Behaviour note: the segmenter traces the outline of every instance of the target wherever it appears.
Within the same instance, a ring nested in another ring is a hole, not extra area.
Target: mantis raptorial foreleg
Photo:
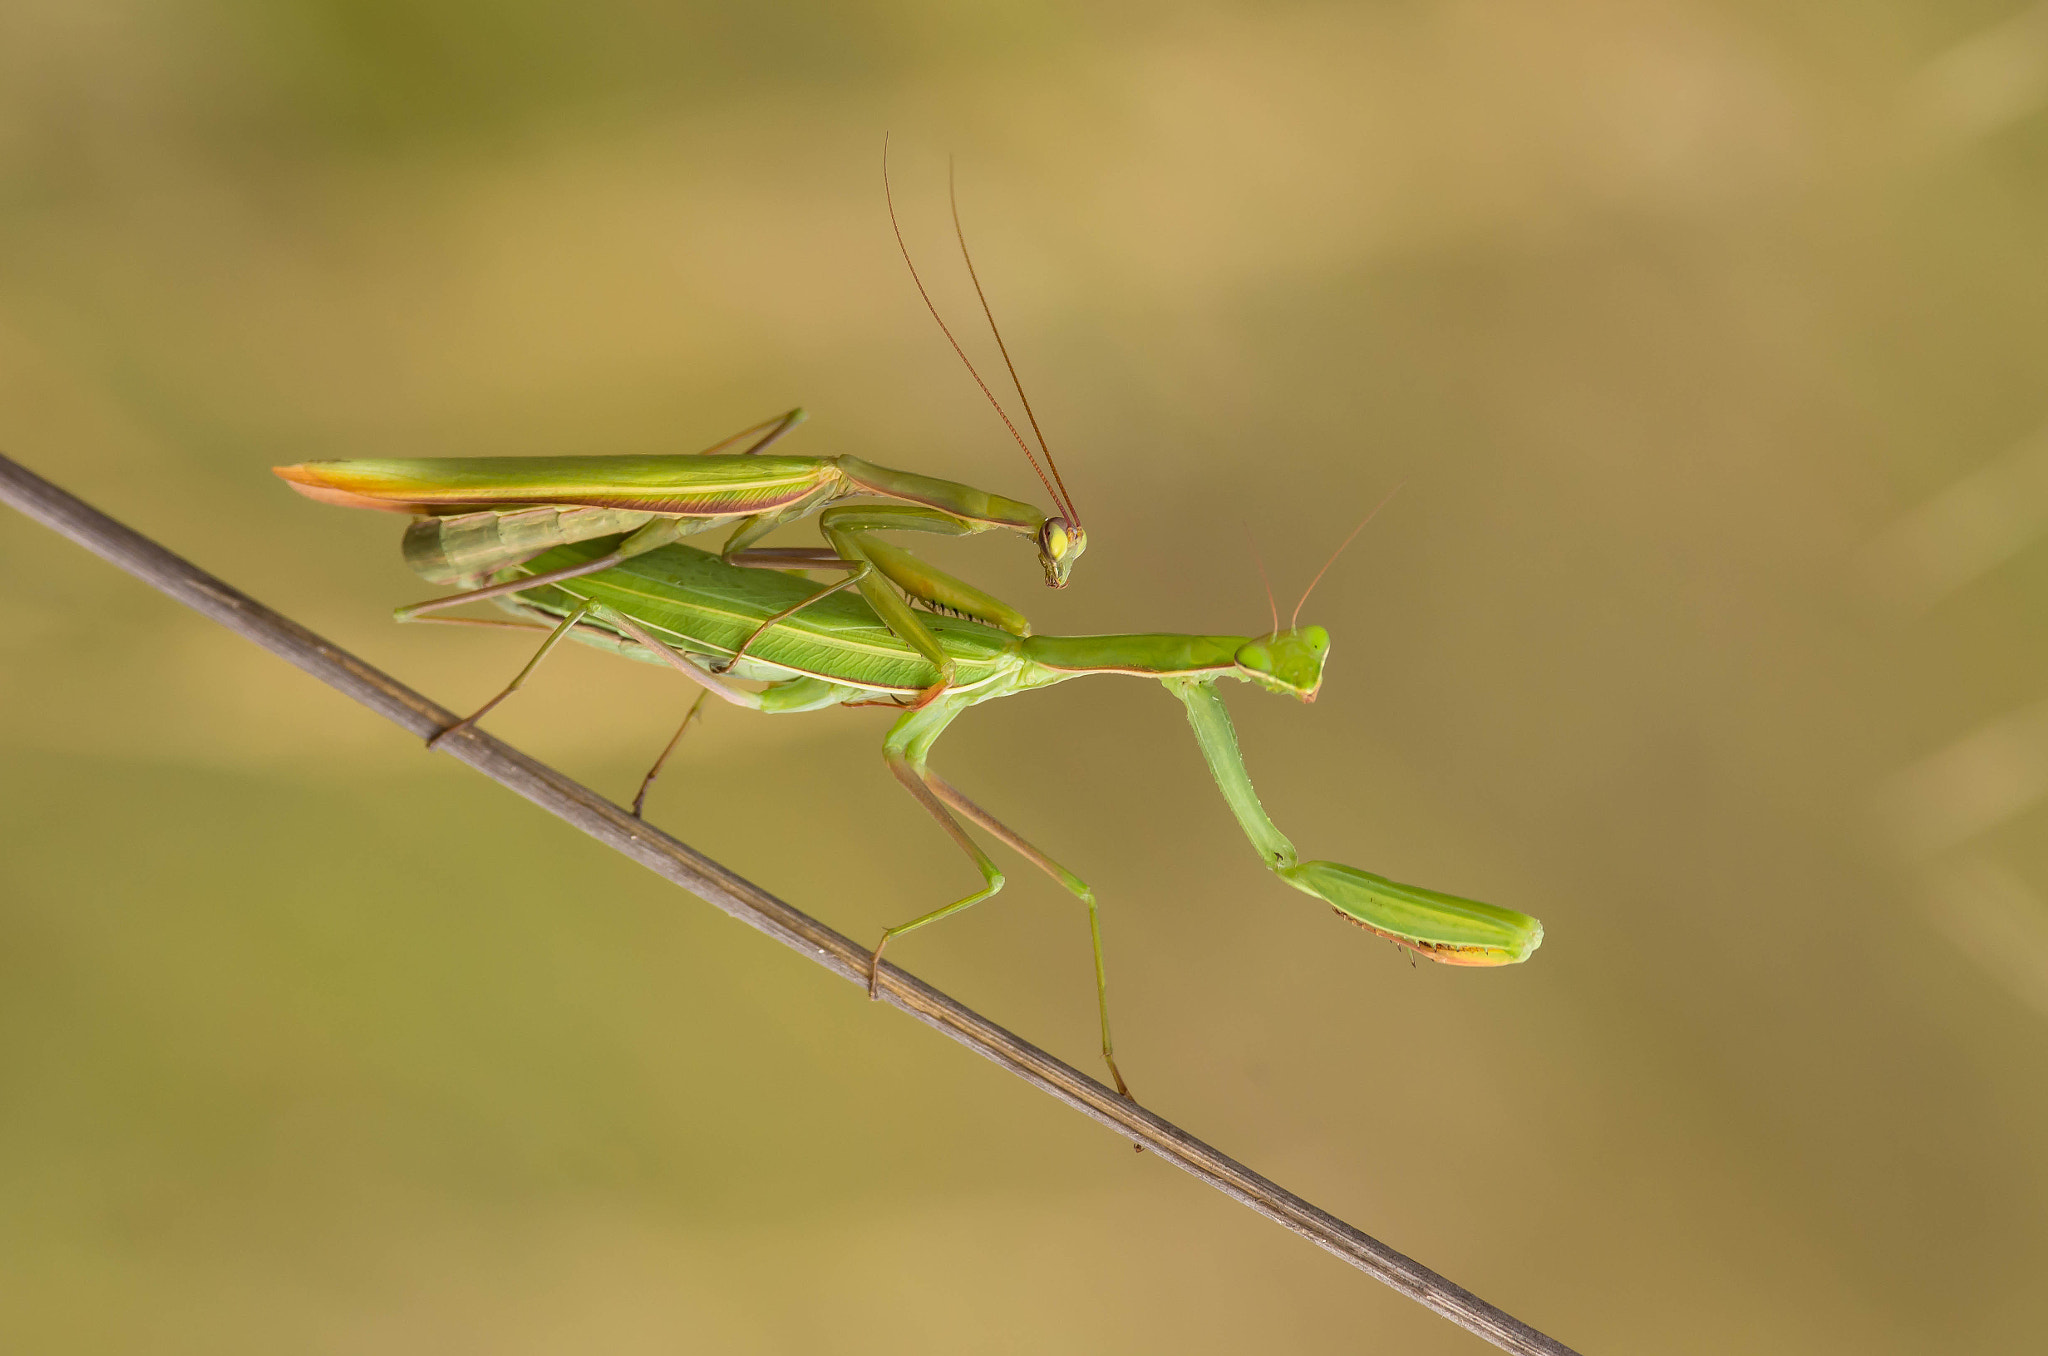
[[[887,599],[915,631],[896,631],[923,654],[927,648],[917,640],[921,635],[935,651],[939,645],[917,617],[881,582],[884,578],[930,607],[991,625],[1014,635],[1030,635],[1029,621],[1008,604],[874,535],[880,532],[912,532],[943,536],[967,536],[990,530],[987,525],[928,508],[862,505],[828,509],[819,515],[819,529],[843,559],[869,564],[875,574],[862,585],[863,596],[887,617],[877,597]]]
[[[884,757],[892,773],[973,861],[985,880],[983,888],[936,910],[885,930],[870,959],[869,997],[878,997],[881,955],[891,939],[957,914],[997,894],[1007,882],[1003,873],[948,809],[955,810],[999,839],[1079,898],[1087,906],[1097,986],[1103,1058],[1121,1095],[1131,1096],[1115,1060],[1106,997],[1106,977],[1098,907],[1093,892],[1087,884],[925,766],[930,745],[969,702],[940,700],[937,704],[911,711],[898,721],[885,741]]]
[[[850,506],[822,511],[818,526],[833,548],[829,553],[813,548],[758,548],[751,545],[781,520],[781,516],[749,522],[733,534],[722,556],[726,563],[755,568],[843,568],[851,571],[848,578],[765,620],[738,649],[734,662],[775,625],[820,600],[849,587],[857,588],[889,629],[929,660],[938,671],[937,681],[920,694],[917,705],[926,705],[954,683],[954,662],[916,612],[889,584],[935,609],[995,626],[1015,635],[1030,635],[1029,621],[1008,604],[874,536],[880,531],[909,531],[948,536],[973,535],[989,528],[931,508],[898,506]]]

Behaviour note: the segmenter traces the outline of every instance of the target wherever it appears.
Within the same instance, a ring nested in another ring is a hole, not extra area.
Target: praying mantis
[[[958,790],[928,766],[932,745],[960,714],[979,704],[1090,675],[1153,677],[1182,702],[1217,789],[1263,863],[1284,882],[1331,905],[1339,915],[1420,956],[1450,965],[1492,967],[1523,962],[1542,944],[1543,926],[1533,917],[1327,861],[1303,861],[1260,804],[1217,685],[1227,678],[1310,703],[1319,691],[1330,642],[1326,630],[1293,620],[1261,636],[1153,634],[1077,636],[1021,635],[965,619],[935,617],[926,624],[955,672],[951,686],[926,701],[936,665],[860,597],[777,572],[736,568],[691,547],[671,543],[583,575],[569,572],[614,550],[605,541],[564,545],[510,570],[496,601],[548,634],[532,660],[491,702],[435,739],[468,725],[517,689],[565,636],[676,670],[714,696],[751,711],[789,715],[839,705],[904,705],[882,746],[888,769],[972,861],[983,879],[979,889],[885,931],[870,957],[869,994],[876,997],[883,951],[891,940],[957,914],[1001,892],[1006,876],[967,830],[976,826],[1054,879],[1086,906],[1093,953],[1103,1058],[1121,1094],[1131,1095],[1113,1054],[1099,909],[1088,884]],[[737,686],[735,679],[764,683],[758,690]]]
[[[415,514],[405,540],[406,560],[433,582],[467,585],[465,592],[397,609],[401,622],[532,586],[599,572],[697,533],[734,526],[719,556],[729,566],[772,569],[844,569],[848,574],[827,593],[855,587],[893,632],[934,666],[934,680],[919,697],[930,702],[955,681],[956,664],[912,604],[1026,636],[1030,622],[1013,607],[874,535],[897,530],[954,537],[1004,529],[1034,541],[1048,586],[1062,589],[1087,544],[1086,533],[1035,416],[974,268],[952,194],[953,223],[967,271],[1038,445],[1036,454],[946,325],[919,277],[889,199],[889,214],[900,251],[927,309],[1026,457],[1055,504],[1056,513],[953,481],[876,465],[851,456],[799,457],[769,455],[765,450],[806,418],[801,408],[747,429],[696,455],[389,459],[317,461],[272,468],[297,491],[322,502]],[[492,575],[553,547],[600,538],[617,538],[609,552],[555,570],[548,581],[484,583]],[[815,512],[828,547],[758,547],[770,531]],[[879,496],[897,503],[832,506],[849,496]],[[737,455],[722,451],[756,434],[759,438]]]
[[[952,217],[966,267],[1038,446],[1036,455],[938,314],[896,227],[897,242],[925,305],[1038,474],[1056,513],[961,484],[844,457],[775,456],[766,450],[805,417],[800,409],[747,430],[697,456],[449,459],[315,462],[274,469],[298,491],[320,501],[418,514],[405,539],[406,561],[424,577],[465,591],[397,610],[404,622],[468,602],[496,601],[547,635],[530,661],[490,702],[428,741],[431,747],[511,696],[565,637],[678,670],[703,690],[642,784],[633,811],[709,695],[763,714],[796,714],[837,705],[902,707],[882,746],[888,769],[977,867],[981,888],[885,931],[869,959],[868,994],[878,996],[881,956],[891,941],[985,901],[1004,889],[1005,876],[968,830],[977,827],[1046,873],[1087,907],[1103,1057],[1120,1093],[1131,1095],[1113,1054],[1099,909],[1092,888],[929,768],[932,744],[969,707],[1080,677],[1110,674],[1156,678],[1182,702],[1214,782],[1262,862],[1289,886],[1329,903],[1341,916],[1418,955],[1449,965],[1491,967],[1523,962],[1542,944],[1542,923],[1522,913],[1411,885],[1331,861],[1303,860],[1260,805],[1217,686],[1226,677],[1307,702],[1319,692],[1330,637],[1294,617],[1261,636],[1151,634],[1039,636],[1016,609],[875,536],[892,530],[963,536],[1002,528],[1034,540],[1049,586],[1062,588],[1088,541],[990,309],[960,228],[956,195]],[[766,533],[816,511],[828,548],[760,548]],[[681,544],[681,538],[726,525],[735,529],[717,556]],[[816,586],[791,569],[845,569],[840,582]],[[835,505],[853,495],[879,496],[892,504]],[[737,455],[722,449],[755,436]]]

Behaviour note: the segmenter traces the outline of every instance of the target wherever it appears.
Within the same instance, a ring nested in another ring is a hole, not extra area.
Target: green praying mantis
[[[1088,541],[978,280],[954,202],[953,219],[964,262],[1038,446],[1027,443],[938,313],[897,230],[897,242],[926,307],[1039,476],[1056,512],[954,482],[845,457],[788,457],[767,450],[805,416],[795,409],[693,456],[326,461],[275,468],[297,491],[320,501],[416,514],[404,540],[407,563],[425,578],[464,591],[397,610],[400,620],[467,620],[429,615],[469,602],[492,601],[522,618],[548,634],[530,661],[492,700],[430,741],[430,747],[510,697],[565,637],[677,669],[703,690],[641,785],[633,813],[708,696],[772,715],[869,704],[904,708],[883,742],[890,771],[977,866],[982,888],[884,932],[868,967],[872,998],[888,942],[993,897],[1006,878],[967,830],[972,824],[1017,852],[1086,904],[1093,952],[1103,1057],[1121,1093],[1130,1094],[1113,1056],[1099,911],[1088,884],[962,794],[927,766],[933,742],[968,707],[1079,677],[1106,673],[1156,678],[1182,702],[1217,787],[1262,861],[1281,879],[1374,933],[1431,960],[1468,967],[1523,962],[1543,940],[1536,918],[1326,861],[1304,861],[1259,804],[1216,684],[1225,677],[1310,702],[1320,687],[1330,637],[1295,617],[1260,637],[1154,634],[1068,637],[1036,635],[1021,612],[876,536],[898,531],[957,536],[1005,529],[1035,542],[1048,585],[1062,588]],[[769,531],[816,512],[827,547],[761,548]],[[729,525],[734,530],[717,556],[681,544],[681,538]],[[818,586],[792,572],[843,569],[839,582]],[[854,495],[894,502],[840,505]]]
[[[882,749],[890,771],[975,864],[983,884],[965,896],[886,930],[872,953],[868,990],[875,997],[881,956],[891,940],[980,904],[1004,888],[1005,875],[967,830],[977,826],[1053,878],[1086,906],[1093,951],[1103,1057],[1120,1092],[1130,1095],[1113,1053],[1099,910],[1088,884],[956,789],[928,765],[933,743],[961,713],[979,704],[1088,675],[1123,675],[1156,678],[1182,702],[1217,788],[1263,863],[1290,886],[1327,902],[1343,917],[1418,955],[1454,966],[1499,966],[1525,961],[1543,940],[1541,922],[1522,913],[1410,885],[1335,862],[1303,859],[1262,808],[1216,685],[1228,678],[1306,702],[1315,700],[1330,645],[1327,631],[1292,620],[1262,636],[1149,634],[1078,636],[1021,635],[965,619],[937,617],[926,623],[955,673],[950,687],[926,701],[937,666],[860,597],[778,572],[735,568],[704,552],[673,543],[583,574],[575,568],[610,557],[614,544],[595,541],[564,545],[506,571],[498,603],[548,634],[536,654],[501,693],[437,739],[472,722],[519,688],[562,639],[569,636],[632,658],[670,666],[703,688],[691,717],[710,694],[748,710],[787,715],[839,705],[903,705]]]
[[[772,569],[839,569],[848,572],[828,593],[855,587],[893,632],[932,664],[936,675],[919,700],[931,701],[955,681],[956,663],[914,607],[980,622],[1022,637],[1030,624],[1015,608],[875,535],[886,531],[961,536],[1002,529],[1034,541],[1048,586],[1064,587],[1088,540],[980,285],[953,197],[953,223],[968,273],[1039,448],[1034,452],[941,317],[919,277],[889,203],[898,246],[929,312],[1024,454],[1055,504],[1056,512],[950,480],[884,467],[850,456],[798,457],[771,455],[766,449],[806,418],[801,408],[743,431],[696,455],[388,459],[317,461],[274,468],[296,491],[323,502],[414,514],[404,545],[408,563],[432,582],[465,586],[461,593],[399,608],[402,622],[531,586],[603,571],[697,533],[733,526],[719,557],[730,566]],[[485,582],[493,575],[555,546],[614,537],[608,552],[552,571],[548,581]],[[759,547],[769,532],[816,512],[827,547]],[[836,505],[853,496],[881,497],[894,503]],[[724,451],[750,437],[756,440],[736,455]]]

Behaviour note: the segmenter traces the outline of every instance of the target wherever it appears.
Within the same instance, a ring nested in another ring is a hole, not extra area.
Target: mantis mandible
[[[552,572],[555,582],[595,573],[697,533],[734,525],[719,555],[727,565],[773,569],[839,569],[848,572],[829,592],[855,587],[893,631],[933,665],[936,677],[920,698],[929,701],[954,681],[954,662],[907,598],[933,611],[972,619],[1016,635],[1029,634],[1029,620],[1008,604],[874,535],[902,531],[958,537],[1002,529],[1033,539],[1049,587],[1063,588],[1088,539],[1042,433],[973,267],[949,177],[955,235],[979,300],[1039,447],[1035,453],[944,322],[910,259],[889,194],[885,145],[884,186],[897,243],[925,305],[1053,499],[1057,513],[953,481],[884,467],[850,456],[798,457],[767,455],[767,448],[806,418],[801,408],[743,431],[699,454],[672,456],[504,457],[316,461],[272,469],[299,492],[322,502],[417,514],[405,542],[408,563],[433,582],[467,586],[465,592],[399,608],[402,622],[466,603],[493,599],[530,584],[484,580],[553,546],[617,536],[608,553]],[[828,547],[757,547],[775,528],[816,512]],[[879,496],[897,503],[831,506],[848,496]],[[735,455],[722,450],[756,435],[756,441]]]
[[[1099,912],[1088,884],[956,789],[929,766],[931,747],[955,718],[974,705],[1085,676],[1112,674],[1156,678],[1182,702],[1213,779],[1261,861],[1286,883],[1333,906],[1339,915],[1427,959],[1459,966],[1500,966],[1524,961],[1542,943],[1542,924],[1528,915],[1389,879],[1332,861],[1303,861],[1258,801],[1217,684],[1228,678],[1309,703],[1319,691],[1330,640],[1324,628],[1299,625],[1299,604],[1291,621],[1262,636],[1180,635],[1021,636],[966,620],[938,617],[928,623],[955,670],[955,682],[937,697],[904,710],[886,736],[882,753],[892,774],[971,859],[982,877],[981,888],[885,931],[871,956],[869,988],[876,996],[881,955],[891,940],[982,903],[1004,888],[1005,875],[967,830],[972,824],[1009,847],[1081,900],[1088,912],[1104,1058],[1119,1090],[1128,1096],[1111,1037]],[[765,713],[799,713],[835,705],[906,704],[930,688],[935,666],[859,597],[818,587],[790,575],[730,567],[707,553],[674,544],[572,579],[559,571],[606,555],[605,543],[566,545],[517,568],[525,573],[498,602],[549,631],[538,653],[496,698],[449,731],[472,722],[518,688],[566,635],[639,660],[669,665],[726,702]],[[759,691],[735,686],[734,678],[764,682]]]

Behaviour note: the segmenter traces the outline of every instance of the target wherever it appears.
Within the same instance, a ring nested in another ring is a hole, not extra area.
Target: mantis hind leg
[[[936,681],[919,693],[913,705],[922,710],[953,686],[955,663],[910,605],[889,585],[868,552],[870,541],[863,533],[837,530],[827,523],[822,528],[837,553],[858,571],[851,580],[888,629],[936,667]]]
[[[504,689],[470,714],[438,732],[428,739],[427,748],[432,749],[449,736],[471,726],[523,685],[540,664],[579,622],[584,621],[595,605],[586,601],[569,612],[558,625],[551,630],[534,655]]]
[[[881,955],[891,939],[934,923],[990,898],[1004,887],[1005,876],[956,818],[953,810],[998,838],[1082,900],[1088,910],[1096,980],[1103,1056],[1121,1095],[1131,1095],[1115,1061],[1107,1006],[1106,979],[1098,908],[1091,887],[926,767],[928,747],[966,704],[957,698],[907,713],[889,734],[883,753],[892,773],[974,862],[984,877],[984,888],[947,905],[885,931],[870,959],[869,994],[878,997]]]
[[[879,997],[880,964],[883,951],[894,937],[917,930],[964,910],[999,893],[1007,882],[1004,874],[950,813],[926,781],[924,770],[894,749],[884,751],[891,770],[926,811],[932,815],[976,865],[985,880],[983,888],[936,910],[885,930],[869,960],[868,992],[871,1000]]]
[[[699,455],[711,455],[720,453],[749,436],[759,433],[763,435],[742,451],[739,455],[754,455],[760,453],[807,419],[807,412],[801,407],[796,407],[779,416],[768,419],[735,433],[703,450]]]
[[[806,676],[769,683],[760,692],[752,694],[749,708],[769,713],[803,712],[839,704],[855,690]],[[707,698],[715,693],[707,686],[699,694],[669,742],[645,776],[631,806],[634,818],[643,818],[644,803],[649,790],[692,723],[698,718]]]
[[[1106,993],[1106,973],[1098,904],[1091,887],[934,773],[926,772],[925,782],[939,799],[999,839],[1080,899],[1087,908],[1097,990],[1102,1054],[1119,1092],[1127,1098],[1132,1097],[1115,1060]]]
[[[643,818],[644,804],[649,791],[691,724],[698,718],[706,700],[711,694],[710,689],[702,689],[699,693],[675,732],[644,777],[631,805],[631,813],[634,818]]]

